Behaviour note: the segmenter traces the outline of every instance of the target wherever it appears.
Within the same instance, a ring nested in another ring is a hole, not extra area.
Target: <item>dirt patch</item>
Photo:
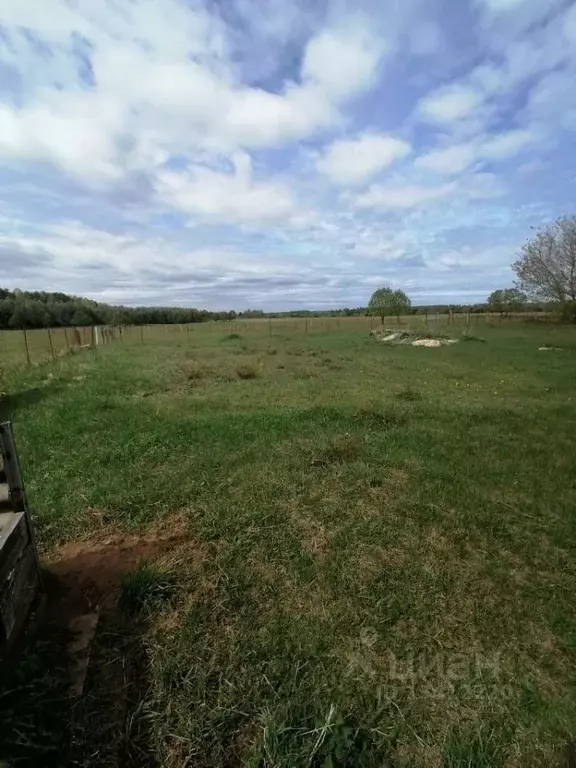
[[[141,642],[143,632],[142,619],[127,616],[119,607],[120,583],[123,575],[137,568],[141,562],[185,553],[195,561],[203,562],[205,551],[191,538],[186,514],[173,516],[142,534],[126,534],[106,527],[86,541],[66,542],[44,560],[45,574],[46,608],[36,645],[42,654],[52,648],[57,657],[55,664],[63,673],[62,738],[58,750],[67,754],[71,764],[141,767],[155,765],[149,746],[149,727],[145,718],[138,717],[138,708],[148,684],[146,655]],[[33,643],[30,652],[36,653]]]
[[[163,522],[162,526],[154,527],[142,534],[124,534],[104,529],[88,540],[67,542],[62,545],[44,562],[51,574],[61,581],[71,591],[80,593],[84,606],[88,609],[93,610],[109,603],[113,604],[117,600],[120,577],[125,573],[136,568],[141,561],[156,558],[190,541],[187,523],[182,516],[175,516]]]

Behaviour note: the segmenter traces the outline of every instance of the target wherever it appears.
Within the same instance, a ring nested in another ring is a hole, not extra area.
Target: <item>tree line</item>
[[[0,329],[24,329],[103,325],[189,324],[214,320],[232,320],[236,318],[301,317],[377,315],[384,317],[388,315],[460,312],[496,312],[505,315],[515,312],[556,309],[564,321],[576,322],[576,216],[564,216],[542,229],[525,243],[512,267],[517,276],[517,286],[496,290],[489,296],[486,302],[469,306],[463,305],[414,307],[403,291],[386,287],[376,290],[367,307],[346,308],[322,311],[302,310],[268,313],[261,310],[214,312],[194,308],[172,307],[136,307],[114,306],[59,292],[28,291],[0,289]]]
[[[269,318],[321,317],[325,316],[340,317],[365,316],[373,313],[371,306],[324,310],[298,310],[266,313],[262,310],[230,311],[215,312],[193,308],[171,307],[135,307],[115,306],[57,292],[9,290],[0,288],[0,329],[12,330],[66,327],[77,327],[99,325],[131,325],[184,324],[223,320]],[[471,306],[459,305],[437,305],[425,307],[414,307],[409,304],[404,306],[402,314],[420,314],[427,312],[434,314],[453,312],[484,312],[490,309],[489,304],[479,304]],[[396,314],[394,309],[386,314]]]
[[[0,289],[0,329],[25,329],[103,325],[136,325],[197,323],[209,320],[232,319],[236,313],[224,312],[213,312],[192,308],[162,307],[136,307],[114,306],[58,292],[27,291]]]

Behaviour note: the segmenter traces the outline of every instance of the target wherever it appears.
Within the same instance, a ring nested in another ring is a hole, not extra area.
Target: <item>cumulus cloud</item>
[[[563,0],[464,0],[456,4],[409,0],[383,6],[371,0],[358,0],[353,9],[337,0],[319,3],[235,0],[219,5],[203,0],[75,0],[4,0],[0,14],[0,269],[10,286],[60,289],[112,301],[280,308],[363,303],[374,285],[389,282],[409,288],[415,298],[468,296],[498,286],[509,273],[510,241],[522,242],[531,227],[567,209],[573,198],[573,176],[566,158],[573,156],[576,124],[576,8]]]
[[[351,27],[324,31],[310,40],[305,51],[301,75],[337,101],[364,91],[374,83],[379,62],[384,52],[385,45],[382,39],[375,37],[361,22],[354,22]]]
[[[159,196],[169,205],[187,212],[231,221],[262,222],[278,219],[286,219],[295,209],[289,188],[279,182],[255,182],[252,178],[250,157],[244,153],[237,153],[234,157],[234,173],[222,173],[197,165],[185,174],[167,171],[158,173],[157,188]]]
[[[463,84],[452,84],[434,91],[423,98],[419,103],[418,108],[422,118],[430,122],[441,123],[451,123],[467,117],[483,103],[483,97],[480,91],[470,86]]]
[[[417,167],[439,173],[458,174],[467,169],[477,159],[477,151],[475,146],[471,144],[462,144],[438,149],[421,156],[416,161]]]
[[[400,139],[385,135],[366,133],[354,139],[341,139],[334,142],[328,147],[318,160],[316,166],[319,171],[329,177],[334,183],[344,185],[353,185],[363,182],[390,165],[396,160],[403,159],[409,154],[411,149],[408,143]]]
[[[451,182],[436,186],[396,185],[392,186],[374,185],[366,192],[358,196],[355,201],[356,206],[360,208],[393,209],[407,209],[437,201],[456,192],[456,183]]]
[[[474,164],[483,161],[497,162],[506,160],[515,156],[538,143],[541,139],[540,135],[534,131],[523,129],[517,129],[498,134],[489,134],[479,136],[469,143],[452,145],[433,150],[417,158],[415,163],[416,167],[437,173],[456,175],[461,173]]]
[[[353,25],[322,29],[308,41],[304,52],[299,81],[286,78],[275,91],[238,84],[233,62],[227,56],[221,26],[207,11],[187,9],[175,0],[151,0],[142,6],[126,5],[121,14],[108,6],[106,14],[81,5],[76,9],[63,2],[55,3],[51,14],[34,14],[29,3],[8,2],[7,16],[21,61],[41,63],[48,82],[38,84],[21,104],[3,104],[0,116],[0,153],[7,159],[46,161],[88,182],[114,181],[135,170],[159,175],[159,186],[167,186],[166,177],[159,169],[171,155],[184,153],[193,157],[208,152],[232,155],[237,149],[270,147],[307,137],[339,121],[341,106],[373,85],[382,51],[381,41],[355,19]],[[70,36],[87,36],[90,52],[89,72],[94,84],[88,85],[77,70],[74,51],[69,49]],[[66,89],[52,80],[51,64],[55,50],[68,55],[69,69]],[[46,56],[24,33],[21,26],[29,26],[45,38]],[[207,181],[226,196],[229,185],[213,174]],[[173,173],[169,186],[181,188],[191,186],[188,177],[177,182]],[[247,211],[251,220],[255,205],[237,203],[235,212]],[[231,208],[224,199],[220,208],[226,212]],[[278,190],[264,189],[271,193],[278,200]],[[257,190],[251,188],[249,196],[252,201]],[[9,53],[10,64],[19,64]]]

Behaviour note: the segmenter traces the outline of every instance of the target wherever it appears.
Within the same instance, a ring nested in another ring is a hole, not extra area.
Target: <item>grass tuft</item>
[[[241,365],[236,368],[237,377],[243,380],[247,380],[254,379],[258,377],[258,371],[256,367],[252,365],[244,364],[246,365]]]
[[[418,401],[422,399],[422,393],[410,387],[408,387],[396,393],[396,398],[403,401],[409,402],[413,402]]]
[[[170,570],[163,569],[144,560],[136,570],[130,571],[122,575],[121,584],[120,606],[130,615],[139,615],[147,613],[173,598],[177,591],[177,585],[175,574]]]
[[[461,337],[461,341],[466,342],[474,342],[485,343],[486,341],[485,339],[468,332],[464,332]]]
[[[495,729],[485,724],[472,731],[452,732],[445,741],[443,749],[443,768],[499,768],[505,764],[507,750],[504,745],[506,741]]]
[[[325,466],[334,463],[338,463],[351,462],[357,460],[362,455],[363,449],[362,441],[358,436],[346,434],[333,439],[324,451],[311,462],[315,466]]]
[[[207,366],[197,364],[193,364],[189,366],[186,372],[186,376],[188,380],[193,382],[200,381],[206,378],[211,374],[211,370],[206,367]]]
[[[408,420],[408,415],[402,410],[391,410],[383,411],[376,408],[364,407],[356,410],[355,420],[369,427],[375,428],[388,429],[406,426]]]

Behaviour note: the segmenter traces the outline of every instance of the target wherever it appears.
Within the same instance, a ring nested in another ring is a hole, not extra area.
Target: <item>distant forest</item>
[[[299,310],[277,313],[266,313],[260,310],[247,310],[243,312],[213,312],[192,308],[166,307],[136,307],[114,306],[58,292],[31,292],[16,290],[0,289],[0,329],[11,329],[105,325],[136,325],[197,323],[212,320],[231,320],[238,318],[338,316],[367,315],[367,307],[349,308],[324,311]],[[486,303],[472,306],[445,306],[413,307],[411,311],[415,314],[424,313],[452,312],[484,312],[487,308]],[[540,307],[525,307],[534,311]]]

